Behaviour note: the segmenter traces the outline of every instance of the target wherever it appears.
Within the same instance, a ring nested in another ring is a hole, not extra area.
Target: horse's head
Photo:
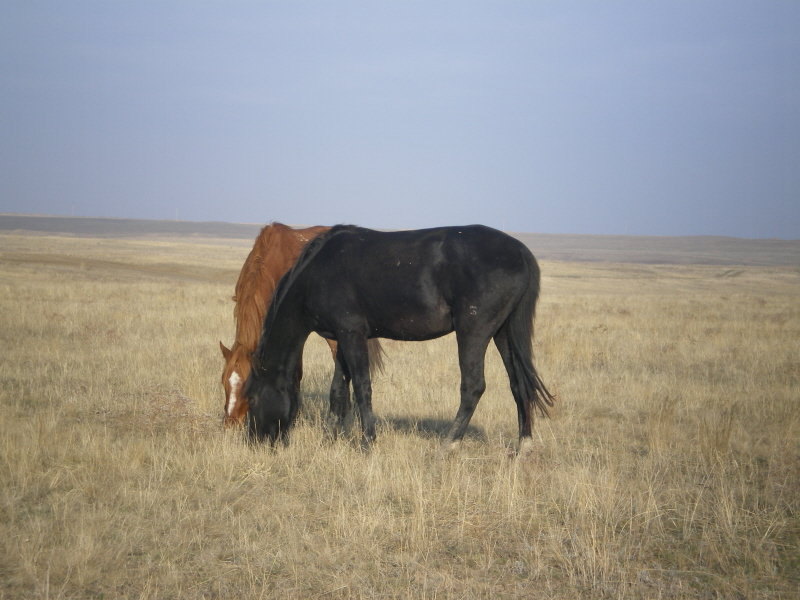
[[[243,346],[236,342],[233,345],[232,349],[228,349],[220,341],[220,347],[225,363],[221,380],[225,393],[224,415],[223,422],[226,427],[242,424],[247,414],[249,406],[248,401],[244,394],[244,385],[251,371],[251,354],[245,350]]]
[[[248,434],[252,441],[261,441],[266,437],[273,444],[279,439],[284,442],[288,441],[288,431],[296,417],[299,400],[299,393],[297,385],[291,379],[270,377],[262,369],[254,368],[246,382],[243,392],[249,399]]]

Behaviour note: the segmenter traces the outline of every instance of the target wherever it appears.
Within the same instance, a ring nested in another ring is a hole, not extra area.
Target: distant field
[[[547,260],[661,264],[692,264],[774,266],[800,266],[800,240],[752,240],[735,238],[702,236],[683,237],[605,236],[514,233],[517,237],[529,246],[539,258]],[[47,217],[0,214],[0,231],[58,233],[96,237],[167,237],[222,238],[252,242],[263,224],[235,224],[231,223]]]
[[[223,432],[220,341],[233,341],[232,286],[259,226],[230,237],[182,224],[123,232],[50,232],[0,216],[0,446],[0,598],[542,598],[571,600],[577,598],[796,598],[800,579],[800,284],[796,243],[697,239],[650,247],[651,264],[609,258],[616,253],[640,256],[649,245],[629,238],[524,238],[542,243],[543,292],[537,315],[535,349],[541,374],[559,399],[552,419],[536,421],[534,455],[515,459],[516,413],[501,362],[493,346],[487,357],[487,389],[461,449],[450,455],[442,450],[442,435],[458,408],[458,369],[453,336],[423,343],[386,342],[386,370],[373,382],[379,440],[368,454],[352,439],[331,440],[325,433],[326,400],[332,367],[326,345],[312,335],[305,349],[304,407],[289,447],[276,450],[245,445],[239,432]],[[575,245],[595,255],[591,262],[563,260]],[[770,263],[760,267],[737,258],[746,254]]]

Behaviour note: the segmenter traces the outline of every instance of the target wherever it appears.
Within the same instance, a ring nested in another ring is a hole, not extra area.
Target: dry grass
[[[537,451],[525,461],[508,456],[516,441],[515,411],[498,356],[491,348],[487,368],[488,388],[460,453],[442,452],[441,435],[457,409],[458,374],[452,338],[417,344],[387,343],[387,371],[375,382],[375,410],[382,421],[375,450],[364,454],[349,440],[330,441],[322,432],[331,360],[323,343],[312,338],[306,348],[305,410],[288,449],[246,447],[239,435],[222,433],[219,340],[229,341],[233,331],[230,294],[249,244],[1,235],[0,240],[0,334],[5,350],[0,366],[0,598],[579,598],[791,598],[800,586],[800,409],[800,274],[797,269],[543,263],[544,289],[537,325],[536,353],[542,374],[561,399],[553,420],[536,422]]]

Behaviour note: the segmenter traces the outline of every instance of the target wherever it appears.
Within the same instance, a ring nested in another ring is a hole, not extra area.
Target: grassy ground
[[[551,420],[536,422],[537,451],[523,460],[514,458],[516,412],[498,354],[489,348],[486,392],[459,453],[442,451],[442,434],[457,410],[458,371],[452,337],[419,344],[385,343],[387,369],[375,382],[375,411],[381,421],[376,448],[364,454],[352,440],[330,441],[322,432],[331,367],[327,346],[312,337],[306,348],[305,407],[288,449],[248,448],[237,432],[222,432],[219,340],[232,341],[232,286],[250,244],[237,241],[124,240],[4,234],[0,236],[0,503],[0,598],[794,598],[800,585],[800,270],[791,267],[665,266],[545,262],[535,346],[540,373],[561,399]]]

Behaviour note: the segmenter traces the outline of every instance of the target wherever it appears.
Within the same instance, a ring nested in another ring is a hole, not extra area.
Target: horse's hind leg
[[[462,440],[471,418],[486,387],[484,369],[485,354],[489,339],[473,335],[460,334],[457,330],[459,363],[461,375],[460,396],[460,406],[448,436],[451,443],[455,445]]]
[[[530,440],[532,435],[533,413],[529,400],[525,395],[524,391],[521,387],[519,374],[516,371],[513,358],[513,354],[510,342],[505,324],[494,337],[494,341],[506,369],[513,397],[517,406],[520,446],[525,439]]]

